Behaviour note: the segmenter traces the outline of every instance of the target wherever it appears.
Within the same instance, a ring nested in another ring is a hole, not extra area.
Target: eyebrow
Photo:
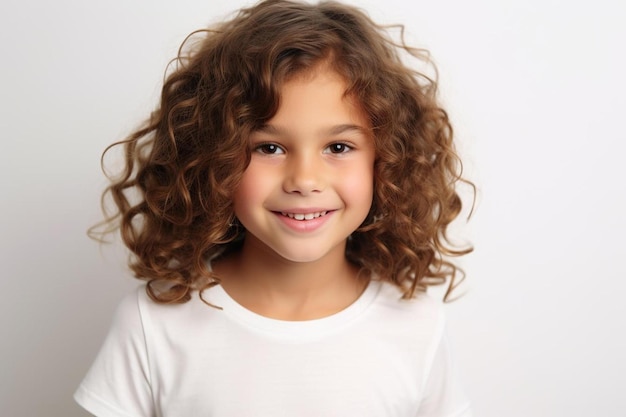
[[[339,135],[346,132],[350,132],[354,131],[363,134],[367,134],[368,129],[358,125],[352,124],[342,124],[338,125],[332,126],[330,128],[320,131],[325,135],[329,135],[334,136]],[[276,136],[288,135],[288,131],[282,127],[268,124],[260,126],[256,131]]]

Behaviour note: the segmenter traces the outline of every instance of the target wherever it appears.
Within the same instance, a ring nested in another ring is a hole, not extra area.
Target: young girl
[[[126,169],[107,190],[119,210],[107,222],[120,224],[123,240],[133,253],[132,270],[148,283],[121,303],[109,334],[93,366],[75,394],[76,401],[96,416],[378,416],[470,416],[469,406],[453,375],[440,304],[424,294],[428,286],[448,282],[447,297],[455,285],[456,268],[444,258],[469,252],[450,247],[445,231],[462,207],[454,186],[460,179],[460,164],[453,150],[452,132],[446,113],[437,105],[435,82],[403,65],[398,51],[418,52],[394,43],[362,11],[335,3],[312,4],[277,0],[269,0],[242,11],[231,20],[205,32],[203,40],[184,49],[163,88],[160,106],[144,127],[125,140]]]

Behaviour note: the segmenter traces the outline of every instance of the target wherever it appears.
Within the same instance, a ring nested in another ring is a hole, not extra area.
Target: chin
[[[345,248],[341,245],[321,251],[319,247],[302,247],[295,250],[293,247],[287,248],[268,248],[273,251],[276,256],[281,258],[286,261],[293,263],[298,263],[300,264],[317,262],[325,259],[334,258],[341,251],[341,256],[345,256]]]
[[[313,253],[309,252],[305,253],[293,253],[295,252],[284,253],[276,252],[277,255],[286,261],[293,263],[303,264],[316,262],[324,258],[326,254]]]

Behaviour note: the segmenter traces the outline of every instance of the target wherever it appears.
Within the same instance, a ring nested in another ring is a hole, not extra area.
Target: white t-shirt
[[[390,416],[471,417],[469,405],[453,374],[449,352],[444,335],[444,320],[441,304],[423,294],[412,300],[401,300],[399,290],[389,284],[373,281],[358,300],[341,312],[321,319],[306,321],[281,321],[260,316],[239,305],[219,286],[206,290],[203,298],[224,310],[208,307],[196,294],[186,304],[166,305],[155,303],[148,298],[143,287],[121,302],[107,338],[96,360],[75,394],[76,402],[98,417],[187,417],[200,416],[239,417],[248,416],[263,417]]]

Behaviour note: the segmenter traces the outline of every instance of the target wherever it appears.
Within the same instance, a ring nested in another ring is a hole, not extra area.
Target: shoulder
[[[119,332],[131,332],[136,329],[141,327],[141,322],[139,302],[141,295],[145,290],[145,285],[142,285],[135,288],[124,296],[117,305],[114,315],[113,314],[112,329],[113,329]]]
[[[396,286],[387,282],[375,282],[379,287],[379,292],[376,301],[376,308],[385,313],[421,322],[429,322],[437,326],[444,325],[445,317],[443,302],[435,299],[426,293],[418,293],[415,297],[408,299],[402,298],[402,291]]]
[[[409,344],[422,346],[423,350],[430,351],[435,350],[443,337],[446,322],[443,302],[435,299],[427,294],[421,293],[410,299],[403,299],[401,290],[392,284],[385,282],[372,282],[380,288],[370,311],[369,318],[371,325],[382,328],[385,333],[391,334]]]
[[[202,302],[197,293],[193,293],[191,299],[185,303],[169,304],[156,302],[149,297],[146,290],[146,283],[138,286],[123,297],[117,307],[114,317],[112,326],[117,332],[126,333],[141,333],[145,336],[153,330],[170,328],[182,325],[192,326],[196,323],[209,317],[215,309]]]

